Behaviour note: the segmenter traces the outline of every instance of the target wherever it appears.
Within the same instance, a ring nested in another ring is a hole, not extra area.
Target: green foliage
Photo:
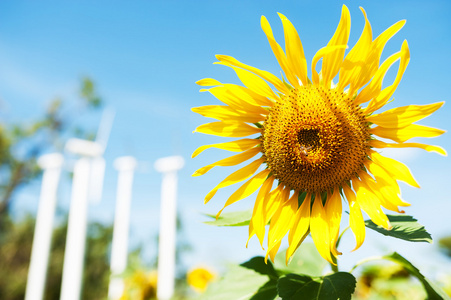
[[[13,224],[9,218],[0,219],[1,226],[0,235],[0,299],[20,300],[24,299],[25,295],[26,280],[28,271],[28,267],[31,251],[31,242],[33,238],[33,234],[34,220],[30,217],[28,217],[18,224]]]
[[[383,264],[383,263],[365,266],[360,275],[357,281],[356,290],[352,299],[359,300],[369,299],[374,300],[422,300],[426,299],[426,293],[420,283],[411,276],[409,272],[404,269],[401,265],[394,263]]]
[[[5,217],[18,189],[25,185],[40,175],[40,170],[37,165],[37,158],[46,152],[53,151],[61,151],[66,137],[75,135],[83,138],[91,136],[91,132],[83,128],[76,128],[74,124],[74,118],[80,115],[73,112],[73,108],[68,107],[66,102],[58,98],[51,101],[41,116],[33,120],[29,120],[16,124],[4,124],[0,123],[0,176],[2,180],[0,183],[0,218]],[[94,83],[88,78],[83,78],[80,87],[80,101],[88,111],[99,108],[102,104],[102,100],[96,93]]]
[[[25,293],[28,270],[30,260],[35,220],[30,216],[15,224],[8,218],[1,219],[2,230],[0,232],[0,274],[0,299],[17,300],[21,300],[25,298]],[[95,223],[88,226],[86,255],[85,260],[85,268],[83,276],[83,284],[82,299],[105,299],[107,295],[109,276],[109,248],[112,232],[112,227]],[[51,249],[44,298],[49,300],[53,299],[57,300],[60,296],[61,280],[65,246],[67,227],[67,221],[55,228]]]
[[[342,272],[327,276],[319,276],[323,270],[326,264],[324,260],[317,252],[314,245],[310,243],[303,243],[287,266],[281,252],[276,257],[274,266],[270,261],[265,262],[264,257],[258,256],[253,258],[239,266],[234,266],[230,268],[222,279],[217,282],[211,284],[201,299],[216,299],[269,300],[276,299],[277,295],[285,299],[333,299],[334,296],[339,295],[334,299],[348,299],[354,290],[355,284],[355,279],[351,274]],[[299,294],[305,295],[297,289],[310,293],[316,293],[327,298],[299,298]],[[307,287],[301,287],[299,278],[303,278],[308,285]],[[312,277],[303,273],[316,274]],[[336,291],[337,285],[340,285],[340,291]]]
[[[268,288],[267,283],[271,280],[268,280],[268,276],[259,273],[246,267],[240,266],[230,266],[226,274],[219,281],[209,285],[205,293],[198,298],[200,300],[210,300],[208,299],[223,300],[237,299],[244,300],[254,300],[273,299],[276,297],[270,298],[261,298],[261,295],[266,293]],[[260,299],[257,295],[260,294]],[[255,295],[258,298],[254,298]]]
[[[275,258],[275,265],[277,269],[285,274],[292,273],[300,273],[312,276],[317,276],[321,275],[327,263],[320,255],[313,243],[303,242],[299,247],[292,257],[288,264],[285,263],[285,251],[282,251],[277,254]]]
[[[256,257],[254,257],[250,260],[246,262],[241,264],[240,266],[250,269],[251,269],[263,275],[268,275],[270,279],[278,279],[279,275],[274,268],[273,264],[269,261],[266,264],[264,257],[260,256]]]
[[[356,281],[355,277],[351,274],[346,272],[338,272],[322,277],[312,277],[305,275],[289,274],[279,279],[278,286],[279,296],[284,300],[294,300],[299,299],[314,300],[346,300],[351,299],[351,296],[355,289]]]
[[[204,222],[205,224],[217,226],[244,226],[249,225],[250,220],[252,215],[252,210],[245,210],[247,211],[243,211],[224,213],[222,214],[216,219],[216,215],[214,215],[206,214],[206,216],[210,217],[216,220],[211,221]]]
[[[350,299],[356,287],[356,280],[352,274],[345,272],[338,272],[325,276],[320,276],[328,263],[320,256],[313,243],[303,243],[292,257],[288,265],[285,264],[285,251],[279,252],[276,256],[274,265],[269,261],[266,265],[263,257],[255,257],[233,269],[232,273],[228,272],[222,280],[211,285],[212,287],[207,290],[207,297],[213,297],[214,293],[225,293],[226,297],[217,299],[250,299],[268,300],[273,299],[278,295],[283,299]],[[416,219],[407,215],[387,215],[393,227],[390,231],[374,224],[371,220],[364,221],[367,227],[385,235],[412,242],[432,242],[432,237]],[[381,257],[394,261],[401,265],[411,275],[419,279],[422,284],[429,299],[450,299],[445,293],[422,275],[411,263],[397,253]],[[244,226],[249,224],[252,213],[251,210],[223,214],[216,220],[204,223],[217,226]],[[401,282],[385,282],[383,288],[389,290],[391,284],[412,291],[412,284],[401,280]],[[242,286],[243,282],[239,278],[247,276],[250,284],[245,288],[231,289],[230,286]],[[215,218],[214,214],[207,216]],[[265,282],[262,276],[266,276]]]
[[[375,224],[370,220],[365,221],[365,225],[369,228],[374,230],[384,235],[389,236],[408,241],[413,242],[425,242],[432,243],[432,238],[430,234],[425,230],[424,226],[418,223],[416,219],[411,216],[405,215],[387,215],[390,222],[393,227],[391,230],[387,230]]]
[[[429,280],[421,274],[419,270],[406,259],[398,253],[395,252],[391,254],[383,257],[384,258],[393,261],[403,266],[411,275],[417,277],[422,284],[427,294],[429,300],[450,299],[441,289],[437,287]]]
[[[100,97],[98,96],[96,92],[94,83],[90,78],[86,77],[84,77],[83,79],[82,77],[82,82],[80,92],[80,96],[85,100],[87,105],[96,108],[100,107],[102,105],[102,101]]]
[[[448,236],[440,238],[438,244],[442,251],[449,257],[451,257],[451,236]]]

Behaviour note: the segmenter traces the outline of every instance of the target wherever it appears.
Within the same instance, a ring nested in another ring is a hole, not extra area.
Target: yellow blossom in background
[[[266,231],[265,226],[269,223],[266,257],[273,259],[287,233],[289,246],[286,255],[287,262],[309,233],[322,257],[331,262],[340,254],[336,248],[342,211],[342,200],[349,204],[349,223],[356,239],[356,249],[362,245],[365,237],[365,227],[362,210],[377,224],[386,229],[392,228],[383,208],[397,212],[403,212],[399,207],[411,205],[402,199],[397,180],[419,188],[407,165],[379,154],[378,149],[414,147],[447,155],[442,147],[406,141],[416,137],[437,137],[445,131],[414,123],[432,114],[442,106],[443,102],[424,105],[410,105],[379,112],[390,101],[410,60],[409,45],[404,41],[399,52],[393,54],[381,63],[380,58],[385,45],[404,25],[406,21],[399,21],[374,38],[366,13],[361,7],[366,22],[358,42],[347,52],[351,24],[348,8],[344,5],[336,32],[328,43],[313,56],[311,67],[311,78],[308,77],[308,67],[299,35],[290,21],[284,15],[279,14],[284,29],[285,51],[276,40],[267,19],[262,15],[261,25],[284,75],[280,78],[268,72],[245,64],[229,56],[217,55],[218,64],[233,68],[243,85],[223,83],[209,77],[196,82],[202,86],[213,86],[200,90],[209,92],[225,104],[192,108],[194,112],[219,121],[201,125],[194,131],[217,136],[239,138],[233,141],[201,146],[193,153],[193,157],[211,147],[239,153],[198,169],[192,176],[203,175],[216,166],[233,166],[248,161],[246,165],[228,176],[209,192],[205,198],[205,204],[222,188],[235,184],[242,183],[226,201],[224,208],[258,191],[249,228],[249,239],[256,234],[262,246]],[[387,85],[383,80],[388,70],[398,60],[399,64],[395,80]],[[317,72],[317,64],[321,60],[321,71]]]
[[[204,292],[211,281],[215,280],[216,276],[217,277],[215,273],[208,269],[203,267],[198,267],[191,270],[187,273],[187,281],[190,286],[196,291],[200,293]]]
[[[149,272],[141,270],[137,270],[129,277],[125,279],[125,285],[124,292],[120,300],[143,300],[156,299],[157,293],[157,277],[158,279],[157,271],[151,271]]]

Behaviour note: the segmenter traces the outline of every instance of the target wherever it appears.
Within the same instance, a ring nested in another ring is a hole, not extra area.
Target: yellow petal
[[[360,206],[368,215],[375,224],[383,227],[386,229],[391,229],[391,226],[387,217],[383,211],[382,211],[380,202],[377,196],[373,193],[364,180],[363,171],[359,174],[362,180],[354,179],[353,182],[353,186],[356,191],[356,199]]]
[[[270,227],[268,233],[268,245],[267,256],[275,246],[280,243],[283,238],[287,233],[292,226],[293,222],[298,206],[298,200],[295,194],[288,199],[290,191],[286,188],[282,193],[278,203],[281,203],[271,219],[270,223]],[[273,260],[273,257],[270,258]]]
[[[385,75],[387,70],[393,63],[395,61],[401,57],[400,52],[391,57],[384,62],[380,68],[379,67],[380,57],[387,41],[403,27],[405,23],[405,20],[396,23],[387,29],[374,40],[371,45],[371,49],[365,65],[366,70],[364,74],[360,74],[366,77],[365,82],[372,78],[373,78],[370,84],[365,87],[359,94],[355,100],[355,104],[360,104],[368,101],[379,94],[382,86],[382,80]]]
[[[325,57],[327,55],[332,54],[340,49],[346,49],[348,45],[339,45],[335,46],[327,46],[320,49],[319,49],[315,55],[312,60],[312,81],[314,85],[319,85],[320,81],[318,73],[316,70],[316,66],[320,59]]]
[[[405,206],[402,201],[397,194],[395,189],[391,187],[390,183],[383,179],[376,179],[379,181],[376,181],[371,177],[367,174],[365,177],[365,182],[372,191],[377,196],[379,200],[381,205],[385,208],[399,213],[403,213],[398,206]]]
[[[372,161],[384,169],[388,173],[393,177],[393,179],[402,181],[414,187],[420,187],[414,178],[410,171],[408,167],[402,163],[390,158],[385,157],[374,151],[370,151],[369,157],[370,157]]]
[[[278,99],[278,97],[264,80],[258,76],[248,71],[233,66],[229,66],[234,70],[241,81],[247,88],[256,93],[262,96],[272,99]]]
[[[390,139],[398,143],[402,143],[412,138],[419,137],[428,137],[430,138],[439,136],[446,132],[446,131],[439,129],[431,127],[420,125],[415,124],[411,124],[401,128],[387,128],[379,126],[370,129],[369,132],[380,137]]]
[[[301,205],[297,210],[293,223],[289,232],[288,239],[289,246],[286,252],[286,264],[291,257],[298,248],[309,233],[310,219],[310,212],[311,194],[307,193],[304,200]],[[295,191],[297,199],[299,197],[299,193]]]
[[[288,262],[295,252],[299,247],[310,232],[310,199],[311,195],[307,194],[304,201],[296,213],[295,220],[288,236],[288,241],[289,245],[287,251],[285,259],[285,263],[289,264]]]
[[[370,160],[365,160],[364,165],[371,174],[375,177],[378,182],[384,182],[391,187],[391,189],[395,191],[396,194],[400,194],[401,192],[398,184],[396,180],[392,178],[390,174],[377,164]]]
[[[203,78],[195,83],[201,86],[212,86],[223,85],[220,82],[214,79],[210,78]]]
[[[232,166],[237,165],[253,157],[259,153],[260,153],[261,149],[260,147],[256,147],[248,150],[242,153],[235,155],[229,157],[218,161],[214,163],[201,168],[194,172],[195,173],[191,176],[199,176],[204,174],[216,166]]]
[[[444,156],[448,156],[446,150],[439,146],[423,144],[421,143],[395,143],[397,144],[389,143],[385,143],[385,142],[374,139],[369,142],[371,147],[378,148],[406,148],[411,147],[416,148],[420,148],[429,152],[435,152]]]
[[[247,197],[253,193],[259,188],[261,187],[263,183],[267,178],[270,172],[268,169],[267,169],[260,172],[245,183],[229,197],[224,206],[218,213],[215,218],[218,218],[222,211],[228,206],[234,203]]]
[[[394,54],[387,58],[377,70],[374,75],[370,83],[359,92],[356,97],[354,101],[355,104],[361,104],[367,102],[372,99],[378,96],[381,91],[382,85],[383,80],[388,70],[395,62],[401,58],[402,53],[401,51]]]
[[[217,86],[212,88],[206,89],[201,90],[201,92],[207,91],[209,92],[218,99],[231,107],[236,109],[245,111],[249,113],[261,114],[265,115],[267,114],[267,110],[256,104],[254,100],[247,102],[248,98],[244,98],[239,95],[233,94],[234,91],[230,89],[230,85],[224,85],[222,86]]]
[[[444,102],[435,103],[426,105],[411,105],[400,107],[394,108],[379,114],[368,116],[366,120],[380,126],[388,128],[397,128],[404,127],[424,118],[428,116],[440,108],[444,103]]]
[[[366,108],[364,112],[368,114],[372,113],[380,108],[386,104],[395,91],[399,83],[410,60],[410,52],[408,46],[407,41],[404,41],[401,48],[401,58],[396,77],[394,83],[382,90],[378,96],[372,100]]]
[[[295,87],[299,87],[299,83],[293,71],[290,66],[283,50],[280,46],[276,41],[273,35],[272,30],[269,23],[263,15],[261,18],[261,26],[263,30],[267,37],[268,41],[275,56],[287,78],[291,85]]]
[[[227,137],[243,137],[258,133],[261,133],[261,129],[247,124],[242,122],[224,121],[216,122],[208,123],[201,125],[194,130],[194,132],[198,132],[206,134]]]
[[[308,85],[309,81],[307,75],[307,64],[302,44],[298,34],[295,28],[289,20],[285,16],[280,13],[277,13],[282,21],[284,29],[285,47],[288,63],[291,67],[296,75],[301,81],[303,85]]]
[[[263,217],[265,225],[268,224],[271,219],[278,208],[280,204],[280,197],[281,199],[283,193],[289,193],[289,189],[284,186],[285,185],[280,184],[264,198],[263,207]]]
[[[261,158],[254,161],[248,165],[234,172],[228,176],[222,181],[206,195],[204,202],[206,204],[216,193],[220,188],[223,188],[245,180],[254,174],[264,161],[265,159]]]
[[[224,87],[228,88],[230,92],[238,98],[256,106],[267,106],[271,107],[273,106],[275,102],[267,97],[261,95],[254,91],[249,88],[238,85],[232,84],[224,84]],[[279,97],[274,94],[271,89],[271,93],[273,97],[274,96],[278,99]],[[262,81],[265,85],[269,87],[265,81]],[[251,73],[254,76],[253,74]]]
[[[230,65],[236,66],[249,71],[259,76],[273,85],[282,93],[284,94],[288,94],[289,92],[288,88],[287,88],[281,80],[273,74],[267,71],[264,71],[240,62],[234,58],[229,56],[223,55],[216,55],[216,58],[220,61]]]
[[[191,108],[192,111],[201,115],[207,117],[223,121],[238,121],[250,123],[255,123],[266,120],[266,116],[260,115],[262,114],[249,113],[245,111],[235,109],[228,106],[212,105],[197,107]]]
[[[249,226],[249,237],[248,242],[251,237],[256,234],[263,248],[263,240],[265,235],[265,231],[266,221],[264,217],[264,211],[263,213],[265,203],[264,200],[269,194],[274,182],[274,177],[270,176],[263,184],[258,193],[256,199],[254,206],[253,213]]]
[[[313,241],[321,256],[328,261],[333,264],[335,264],[331,257],[331,251],[330,242],[331,242],[329,230],[328,221],[327,215],[322,203],[321,195],[317,194],[314,202],[312,208],[310,220],[310,228],[311,234]]]
[[[337,187],[331,196],[328,192],[328,198],[326,202],[325,209],[329,223],[330,236],[331,240],[331,251],[335,257],[342,254],[336,250],[336,244],[338,239],[341,219],[342,213],[342,208],[341,197]]]
[[[238,140],[229,142],[212,144],[208,145],[204,145],[198,148],[193,152],[192,157],[193,158],[195,157],[205,150],[211,148],[215,148],[229,151],[234,152],[241,152],[249,149],[260,144],[261,143],[260,139],[240,139],[242,140]]]
[[[339,81],[338,85],[341,90],[345,88],[350,83],[350,89],[349,94],[352,95],[370,80],[370,73],[368,69],[371,65],[367,61],[371,49],[372,39],[372,33],[371,26],[367,18],[366,13],[363,8],[360,8],[365,18],[365,26],[361,35],[355,46],[351,49],[344,60],[339,73]]]
[[[290,245],[287,256],[291,256],[294,252],[301,239],[308,230],[310,225],[311,196],[311,193],[306,193],[305,197],[302,203],[298,209],[295,216],[294,225],[290,231],[288,237],[288,241]],[[299,192],[298,195],[299,198]]]
[[[323,57],[322,70],[323,81],[327,87],[330,82],[337,74],[342,64],[345,52],[345,49],[338,49],[328,54]],[[348,8],[343,4],[341,18],[337,28],[333,36],[327,45],[329,47],[340,45],[345,45],[347,44],[350,32],[350,14]]]
[[[357,250],[363,243],[365,238],[365,225],[363,217],[361,212],[360,207],[356,200],[356,197],[354,193],[345,183],[342,187],[346,197],[349,203],[350,212],[349,221],[350,227],[354,234],[356,239],[356,246],[353,251]]]
[[[267,260],[269,254],[271,260],[274,262],[275,257],[279,248],[280,248],[281,242],[280,240],[271,250],[267,251],[267,253],[265,257],[265,263],[267,263]]]

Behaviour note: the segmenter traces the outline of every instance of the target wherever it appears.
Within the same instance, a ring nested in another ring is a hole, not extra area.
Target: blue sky
[[[112,165],[114,158],[125,155],[134,155],[141,163],[135,178],[132,211],[131,236],[134,244],[143,243],[150,254],[157,251],[153,241],[158,229],[160,175],[153,168],[154,161],[160,157],[177,154],[186,158],[185,168],[180,172],[178,208],[185,226],[185,238],[194,248],[187,260],[188,265],[203,263],[219,268],[226,261],[240,262],[263,253],[256,240],[252,240],[248,249],[244,247],[247,237],[247,228],[217,228],[204,225],[202,212],[217,213],[233,189],[221,191],[208,205],[203,205],[203,196],[234,168],[214,169],[204,176],[194,178],[190,176],[197,168],[226,156],[224,152],[209,149],[194,160],[190,158],[192,152],[201,145],[224,141],[216,137],[192,133],[193,129],[208,120],[191,112],[190,107],[219,103],[211,94],[198,92],[197,80],[210,76],[224,82],[239,83],[233,71],[222,66],[213,65],[215,54],[228,54],[250,65],[279,74],[280,70],[260,26],[261,14],[267,17],[279,42],[283,44],[283,32],[277,12],[281,12],[291,20],[300,35],[309,65],[317,50],[326,45],[337,27],[343,2],[350,9],[352,21],[350,47],[356,42],[363,28],[364,20],[358,6],[364,6],[376,36],[398,20],[407,19],[407,24],[387,45],[383,53],[383,59],[399,50],[404,38],[408,41],[411,52],[411,61],[389,107],[413,104],[423,104],[450,100],[449,88],[451,63],[451,26],[450,22],[451,2],[446,0],[420,1],[311,1],[137,1],[133,2],[107,1],[79,1],[70,3],[57,1],[0,1],[0,116],[3,122],[31,120],[43,113],[46,103],[57,96],[74,103],[80,78],[85,75],[92,78],[107,105],[117,112],[105,157],[108,163],[102,203],[90,206],[90,219],[111,222],[114,215],[116,173]],[[402,184],[404,198],[413,205],[405,211],[420,220],[435,239],[451,232],[449,217],[451,202],[447,189],[451,178],[449,158],[419,150],[393,150],[382,152],[408,164],[421,186],[420,191]],[[364,247],[350,254],[354,242],[351,233],[344,238],[342,263],[345,269],[361,258],[389,250],[396,250],[412,259],[420,266],[434,272],[447,263],[440,255],[429,253],[438,245],[414,245],[385,238],[369,232]],[[36,183],[18,194],[15,209],[18,213],[35,212],[39,187]],[[449,103],[421,124],[449,129],[451,107]],[[441,145],[450,151],[451,145],[448,133],[441,137],[423,142]],[[253,196],[227,209],[233,211],[252,207]],[[79,120],[79,124],[96,128],[99,116]],[[71,186],[66,182],[61,189],[61,194],[68,194]],[[61,197],[59,204],[63,208],[68,206],[68,197]],[[393,79],[396,67],[387,76],[387,82]]]

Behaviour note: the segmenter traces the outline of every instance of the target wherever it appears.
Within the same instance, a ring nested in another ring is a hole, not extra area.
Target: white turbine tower
[[[58,153],[42,155],[38,160],[38,164],[43,170],[42,185],[37,214],[29,269],[28,274],[25,300],[41,300],[43,296],[49,256],[53,226],[54,215],[57,197],[57,190],[62,167],[64,160],[62,155]]]
[[[158,255],[158,269],[157,298],[160,300],[168,300],[173,296],[174,292],[175,266],[176,225],[176,209],[177,187],[177,171],[183,167],[184,161],[182,157],[178,156],[171,156],[159,159],[155,162],[154,166],[157,171],[163,174],[162,180],[161,191],[160,218],[159,248]]]
[[[66,144],[66,152],[81,156],[75,163],[73,173],[73,177],[71,201],[69,212],[68,227],[64,259],[61,292],[60,300],[79,300],[81,288],[86,237],[88,205],[88,198],[96,202],[100,200],[102,191],[105,163],[102,156],[105,150],[114,117],[114,113],[109,110],[105,110],[103,114],[95,142],[72,138]]]
[[[118,171],[117,195],[115,215],[111,254],[111,279],[109,285],[108,295],[109,299],[118,299],[122,296],[124,289],[123,279],[118,277],[122,273],[125,271],[127,265],[128,251],[129,220],[130,218],[130,209],[132,194],[132,187],[134,172],[137,165],[137,162],[135,158],[130,156],[118,157],[114,162],[114,166]]]

